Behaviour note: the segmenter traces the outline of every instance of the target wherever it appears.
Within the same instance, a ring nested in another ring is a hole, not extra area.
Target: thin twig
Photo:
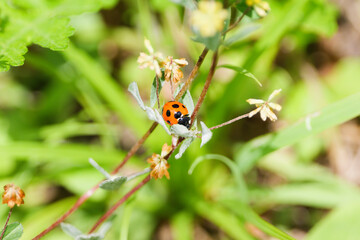
[[[226,34],[227,33],[237,26],[242,20],[249,11],[250,11],[251,7],[248,7],[239,18],[237,21],[230,26],[229,27],[223,34]]]
[[[190,127],[191,127],[196,117],[201,105],[202,105],[204,99],[209,87],[213,77],[217,63],[218,57],[218,52],[216,51],[213,56],[212,61],[211,67],[203,89],[198,100],[193,112],[191,116],[191,122]]]
[[[91,197],[94,192],[98,189],[99,185],[102,181],[95,186],[89,190],[79,198],[75,204],[74,204],[70,210],[69,210],[64,214],[55,222],[50,226],[31,240],[38,240],[60,224],[63,221],[71,214],[76,210],[90,197]]]
[[[137,185],[120,199],[117,203],[106,212],[95,224],[89,232],[89,234],[90,234],[96,230],[98,226],[100,226],[108,217],[112,215],[115,210],[123,203],[133,194],[150,180],[150,175],[149,175],[144,179]]]
[[[219,128],[230,124],[236,121],[240,120],[249,116],[249,113],[242,115],[228,121],[218,125],[214,126],[210,128],[209,129],[211,130]]]
[[[77,202],[73,205],[71,209],[69,210],[50,226],[42,232],[36,236],[33,240],[38,240],[59,225],[63,221],[83,204],[99,187],[99,185],[102,181],[95,186],[89,190],[79,198]],[[123,160],[114,170],[111,174],[116,174],[125,164],[137,151],[150,135],[154,131],[158,124],[157,122],[154,122],[148,131],[144,135],[130,150]],[[187,80],[186,83],[176,97],[177,100],[185,93],[186,89],[185,85],[189,86],[189,85],[194,78],[203,62],[204,59],[208,51],[209,50],[205,48],[198,60]]]
[[[184,94],[189,87],[191,83],[194,79],[207,54],[209,50],[210,49],[204,48],[201,55],[200,55],[198,60],[196,64],[188,77],[185,83],[175,98],[175,101],[178,101]]]
[[[158,123],[156,122],[155,121],[149,129],[138,142],[134,145],[133,146],[127,154],[123,160],[111,173],[114,174],[118,173],[118,172],[125,164],[137,151],[150,135],[155,129],[157,127]]]
[[[4,238],[3,237],[5,233],[7,226],[13,210],[13,208],[10,209],[10,210],[5,224],[1,235],[0,238],[0,240]]]
[[[133,194],[150,180],[150,175],[148,175],[145,179],[136,186],[122,198],[112,207],[96,222],[89,232],[89,234],[95,231],[99,225],[100,225],[109,217],[113,214],[113,212]],[[197,108],[194,109],[194,112],[193,114],[195,117],[203,101],[212,79],[214,74],[217,63],[218,56],[216,51],[214,54],[209,74],[204,86],[203,90],[197,103]],[[171,151],[164,157],[167,160],[172,155],[175,150],[185,138],[180,137],[178,140],[176,145],[172,147]]]
[[[159,93],[159,82],[160,80],[156,74],[156,95],[157,99],[158,109],[160,109]]]
[[[173,72],[171,72],[171,75],[169,83],[170,82],[171,97],[171,100],[174,101],[174,88],[173,84],[174,86],[173,79]]]

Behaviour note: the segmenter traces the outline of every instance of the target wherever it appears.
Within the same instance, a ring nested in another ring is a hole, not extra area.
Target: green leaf
[[[76,47],[72,44],[69,44],[69,46],[66,50],[62,52],[65,58],[74,66],[81,76],[93,86],[100,95],[116,112],[118,117],[134,130],[138,135],[143,134],[147,129],[141,118],[141,112],[136,109],[123,89],[119,85],[116,80],[112,78],[110,74],[105,70],[99,62],[84,51]]]
[[[191,144],[195,139],[195,138],[190,137],[185,139],[180,147],[178,154],[175,155],[176,160],[177,159],[181,158],[183,154],[186,150]]]
[[[316,240],[320,239],[333,240],[346,239],[350,240],[353,239],[357,239],[360,234],[359,221],[360,223],[360,202],[356,200],[356,202],[345,204],[338,208],[334,210],[323,219],[312,229],[311,229],[306,238],[306,240]]]
[[[190,240],[194,239],[194,217],[189,213],[184,211],[184,212],[177,213],[171,220],[171,227],[174,239],[175,240]]]
[[[163,118],[160,114],[156,109],[153,109],[149,107],[145,106],[146,112],[148,116],[149,119],[156,122],[161,125],[166,132],[167,134],[171,135],[171,134]]]
[[[233,66],[234,65],[224,64],[226,65],[221,65],[217,67],[220,68],[226,68],[231,69],[239,73],[240,74],[245,76],[251,79],[256,81],[259,85],[261,88],[262,86],[262,85],[258,79],[251,73],[247,70],[241,67]]]
[[[87,235],[83,234],[85,235],[81,235],[75,238],[75,240],[100,240],[104,238],[98,234],[91,234]]]
[[[91,158],[89,158],[89,163],[105,177],[105,178],[110,179],[111,179],[111,175],[104,169],[94,160]]]
[[[306,30],[323,36],[328,37],[332,36],[337,30],[337,23],[338,11],[336,7],[331,3],[323,1],[310,1],[307,7],[307,11],[311,14],[303,21],[301,26]]]
[[[335,183],[323,183],[311,182],[309,183],[304,183],[288,184],[274,187],[269,191],[255,191],[251,193],[251,199],[256,199],[257,203],[261,205],[299,205],[320,208],[330,208],[356,200],[360,201],[360,193],[355,188],[345,184]]]
[[[216,160],[220,161],[229,167],[237,184],[239,194],[244,201],[245,202],[249,201],[248,200],[248,192],[247,187],[241,172],[235,162],[224,156],[216,154],[206,154],[208,155],[201,156],[195,159],[195,160],[190,167],[188,173],[192,174],[197,165],[206,160]]]
[[[306,137],[320,132],[331,127],[333,127],[352,119],[360,115],[360,104],[354,104],[360,102],[360,93],[357,93],[327,106],[315,114],[309,115],[303,120],[287,128],[281,130],[277,132],[256,138],[243,145],[236,154],[235,158],[239,166],[243,172],[247,172],[252,169],[255,164],[264,156],[283,147],[291,145]]]
[[[20,223],[16,222],[14,223],[12,223],[7,226],[3,237],[2,239],[5,240],[19,240],[23,233],[23,227]]]
[[[69,0],[57,1],[51,4],[44,0],[32,1],[34,0],[24,0],[22,1],[15,1],[12,5],[10,1],[0,1],[0,10],[2,18],[0,20],[7,19],[2,26],[4,30],[0,32],[0,71],[6,71],[12,66],[19,66],[24,63],[24,59],[23,55],[27,52],[27,47],[32,44],[37,44],[43,47],[53,50],[63,50],[68,46],[69,38],[74,32],[73,28],[69,24],[70,19],[69,16],[90,12],[98,11],[101,8],[110,3],[109,1],[89,0]]]
[[[213,51],[216,51],[220,44],[221,40],[221,33],[218,33],[211,37],[202,37],[199,32],[195,32],[196,34],[196,36],[192,38],[193,41],[202,43],[209,49]]]
[[[78,236],[82,235],[83,233],[78,229],[74,226],[70,224],[66,223],[62,223],[64,222],[60,223],[60,226],[63,232],[72,237],[75,238]]]
[[[99,185],[101,189],[108,190],[112,191],[117,190],[127,181],[127,177],[121,176],[117,177],[115,177],[105,180]]]
[[[132,84],[131,82],[128,88],[128,91],[132,94],[137,101],[140,107],[145,111],[145,106],[139,92],[138,86],[136,82],[132,82]]]
[[[201,133],[202,134],[201,137],[201,143],[200,147],[201,147],[207,143],[211,139],[213,134],[210,129],[206,126],[204,122],[200,121],[200,124],[202,128]]]
[[[164,83],[164,79],[162,78],[158,80],[158,79],[159,78],[155,77],[151,86],[150,101],[150,107],[154,107],[157,101],[157,97],[160,93],[162,89]],[[157,83],[158,81],[158,93],[156,93]]]
[[[226,39],[223,44],[223,45],[228,47],[229,46],[238,41],[239,41],[243,40],[261,27],[261,25],[259,24],[254,24],[252,25],[245,25],[245,26],[240,28],[231,36],[227,38]]]
[[[175,124],[170,127],[170,133],[174,135],[186,138],[192,137],[194,136],[193,132],[188,129],[184,126],[179,124]]]
[[[189,111],[189,115],[191,115],[193,113],[194,109],[194,103],[189,90],[187,90],[183,96],[182,99],[182,101],[188,110]]]
[[[222,203],[226,206],[232,211],[239,216],[249,222],[253,224],[265,233],[271,236],[281,240],[296,240],[296,239],[290,236],[263,219],[248,206],[239,201],[231,200],[223,200]]]
[[[35,142],[21,142],[12,142],[0,144],[0,150],[2,157],[15,158],[23,158],[38,162],[39,161],[45,161],[49,162],[54,161],[64,161],[69,162],[86,163],[90,156],[97,159],[101,162],[106,163],[112,163],[117,162],[125,156],[122,152],[111,150],[105,150],[99,147],[77,144],[65,144],[57,146],[51,145]]]
[[[214,223],[215,224],[233,239],[240,240],[255,240],[247,231],[244,226],[245,225],[244,221],[241,221],[237,218],[229,211],[218,204],[207,202],[200,200],[195,200],[190,203],[192,207],[197,214]]]
[[[236,8],[240,11],[240,17],[246,10],[246,16],[253,20],[259,19],[259,17],[253,7],[249,7],[246,3],[246,1],[242,1],[238,4],[236,4]]]

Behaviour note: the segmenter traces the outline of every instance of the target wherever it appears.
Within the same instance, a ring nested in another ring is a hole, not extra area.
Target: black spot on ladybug
[[[170,122],[171,121],[167,120],[167,123],[170,124]]]
[[[179,105],[177,104],[173,104],[172,107],[175,108],[179,108]]]
[[[180,113],[182,112],[176,112],[174,115],[174,116],[176,119],[180,118],[182,114]]]
[[[182,106],[183,108],[187,108],[183,105]]]
[[[170,114],[170,110],[167,110],[166,112],[166,116],[169,117],[170,117],[171,113]]]

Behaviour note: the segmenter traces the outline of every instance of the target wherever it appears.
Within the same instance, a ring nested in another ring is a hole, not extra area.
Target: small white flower
[[[276,121],[277,117],[273,111],[273,110],[280,111],[282,107],[279,104],[270,102],[273,98],[281,92],[281,88],[272,92],[267,101],[265,101],[261,99],[248,99],[247,102],[252,105],[255,105],[257,108],[249,113],[249,118],[250,118],[259,112],[260,112],[261,119],[265,122],[268,117],[271,121]]]
[[[213,1],[201,1],[197,4],[199,9],[194,11],[191,18],[191,23],[194,27],[196,29],[200,32],[201,36],[206,37],[212,37],[218,32],[222,31],[224,27],[224,22],[227,17],[227,11],[223,7],[221,2]]]

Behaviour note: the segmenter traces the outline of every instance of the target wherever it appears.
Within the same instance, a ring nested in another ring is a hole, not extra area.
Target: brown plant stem
[[[112,215],[115,210],[123,203],[133,194],[144,185],[148,182],[150,181],[150,175],[149,175],[144,179],[137,185],[126,194],[114,205],[96,222],[89,232],[89,234],[90,234],[96,230],[98,226],[100,226],[108,217]]]
[[[159,82],[160,80],[156,74],[156,95],[157,99],[158,109],[160,109],[160,105],[159,94]]]
[[[36,236],[33,240],[38,240],[56,227],[83,204],[87,199],[91,197],[94,192],[99,188],[99,185],[102,181],[89,190],[79,198],[77,202],[64,214],[55,222],[50,226],[42,232]],[[157,122],[154,122],[147,132],[144,135],[130,150],[123,160],[111,173],[116,174],[126,163],[137,151],[150,135],[154,131],[158,124]],[[205,48],[199,58],[197,62],[192,71],[188,77],[185,84],[181,90],[176,97],[177,100],[184,94],[187,88],[195,77],[208,51],[209,50]]]
[[[249,116],[249,113],[242,115],[228,121],[218,125],[214,126],[210,128],[209,129],[211,130],[219,128],[230,124],[236,121],[240,120]]]
[[[97,228],[99,226],[109,217],[113,214],[113,212],[133,194],[150,180],[150,175],[147,176],[147,177],[130,191],[114,205],[96,222],[89,232],[89,234],[95,231]],[[212,62],[210,70],[202,92],[196,105],[198,107],[194,109],[193,115],[196,116],[203,101],[210,84],[214,74],[217,63],[218,56],[216,51],[212,59]],[[168,160],[175,150],[185,138],[180,137],[178,140],[176,145],[172,147],[171,151],[164,157],[167,161]]]
[[[184,94],[189,87],[191,83],[194,79],[207,54],[209,50],[210,49],[205,48],[204,49],[199,57],[198,61],[197,62],[187,79],[185,83],[181,89],[180,91],[175,98],[175,101],[178,101]]]
[[[2,233],[0,237],[0,240],[2,240],[6,230],[7,226],[13,210],[13,208],[10,208],[10,212],[9,210],[8,216],[6,222],[2,231]]]
[[[155,129],[157,127],[158,123],[156,122],[154,122],[149,129],[143,136],[142,138],[138,140],[139,141],[135,143],[127,154],[124,158],[122,162],[110,173],[112,174],[116,174],[137,151],[150,135]]]
[[[50,226],[42,232],[32,239],[33,240],[38,240],[60,224],[63,221],[71,214],[76,210],[98,189],[99,185],[102,181],[97,184],[97,185],[93,187],[80,197],[72,207],[71,209],[70,209],[64,214],[55,222]]]
[[[198,100],[193,112],[191,116],[191,122],[190,127],[191,127],[196,117],[201,105],[202,105],[203,102],[209,87],[213,77],[217,63],[218,57],[218,52],[216,51],[213,56],[212,61],[212,62],[209,73],[208,75],[203,89]]]
[[[250,11],[251,7],[248,7],[239,18],[239,19],[230,26],[229,27],[223,34],[226,34],[227,33],[237,26],[242,20],[249,11]]]

